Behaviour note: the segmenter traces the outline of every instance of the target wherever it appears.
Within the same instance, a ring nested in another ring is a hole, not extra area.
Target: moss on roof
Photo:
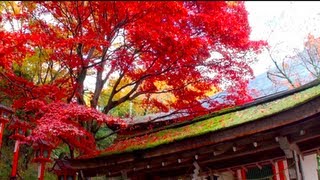
[[[113,154],[118,154],[126,152],[130,152],[136,150],[142,150],[155,147],[161,145],[170,143],[187,138],[193,137],[216,131],[235,126],[248,122],[252,121],[278,113],[294,107],[298,105],[308,101],[320,95],[320,85],[315,86],[282,98],[244,109],[213,117],[209,117],[205,120],[196,122],[185,126],[174,128],[164,130],[150,134],[129,139],[117,142],[99,153],[99,156],[105,156]]]

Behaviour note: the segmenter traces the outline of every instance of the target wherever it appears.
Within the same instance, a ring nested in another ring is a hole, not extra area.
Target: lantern
[[[52,169],[57,176],[58,176],[58,180],[75,180],[77,175],[77,171],[70,166],[67,161],[62,160],[58,159],[54,161],[56,162],[55,163]]]
[[[11,178],[16,178],[17,169],[18,163],[19,154],[20,142],[25,139],[25,135],[30,126],[26,122],[20,121],[16,118],[15,117],[12,119],[12,123],[9,127],[9,128],[14,130],[15,133],[9,138],[16,140],[15,143],[13,160],[11,174]]]
[[[12,123],[9,128],[13,130],[14,132],[14,133],[10,138],[15,140],[17,141],[21,141],[25,139],[25,136],[27,131],[30,127],[30,125],[26,122],[20,121],[16,118],[14,118]]]
[[[34,143],[33,148],[35,151],[35,155],[33,161],[34,162],[38,163],[38,178],[39,180],[43,180],[44,177],[45,165],[47,162],[51,162],[50,157],[51,152],[53,148],[53,147],[50,143],[46,143],[48,142],[42,140],[38,140],[38,141]]]
[[[35,156],[33,160],[33,162],[51,162],[50,157],[50,155],[52,150],[52,146],[48,145],[50,144],[44,143],[36,143],[33,147],[33,148],[35,151]],[[43,140],[42,142],[44,142]]]

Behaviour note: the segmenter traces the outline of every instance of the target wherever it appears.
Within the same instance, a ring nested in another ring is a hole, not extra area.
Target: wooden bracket
[[[295,157],[297,156],[295,155],[301,155],[301,153],[300,149],[297,144],[293,143],[292,144],[288,141],[287,137],[279,137],[278,140],[279,140],[280,148],[284,151],[286,158],[288,166],[289,178],[292,179],[297,179],[299,180],[301,176],[299,172],[300,172],[299,163],[299,159]]]
[[[279,137],[279,141],[278,141],[280,145],[280,147],[284,152],[287,158],[293,158],[293,154],[292,151],[294,151],[298,154],[300,155],[302,154],[300,150],[300,149],[296,143],[292,143],[292,144],[288,141],[287,137]]]

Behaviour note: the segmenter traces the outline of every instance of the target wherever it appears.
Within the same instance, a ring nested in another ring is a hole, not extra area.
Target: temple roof
[[[140,150],[144,150],[171,143],[188,138],[195,137],[237,126],[276,114],[294,107],[317,97],[320,95],[320,88],[319,81],[314,81],[298,88],[273,95],[259,99],[251,103],[241,106],[200,117],[188,122],[168,127],[165,129],[140,136],[130,138],[116,142],[111,146],[95,155],[96,157],[107,156],[115,154],[120,154]],[[94,156],[83,156],[79,158],[88,158]]]
[[[97,153],[72,159],[55,160],[64,164],[68,164],[72,170],[89,177],[102,175],[110,177],[125,175],[132,177],[138,175],[154,177],[189,177],[196,161],[202,169],[202,174],[211,173],[211,169],[217,172],[232,171],[244,167],[254,167],[258,165],[272,163],[285,158],[284,145],[284,139],[290,146],[295,145],[303,155],[317,152],[320,148],[320,105],[320,81],[314,81],[301,87],[269,96],[257,99],[252,103],[200,117],[190,121],[168,126],[143,135],[130,138],[123,140],[119,140],[109,147]]]

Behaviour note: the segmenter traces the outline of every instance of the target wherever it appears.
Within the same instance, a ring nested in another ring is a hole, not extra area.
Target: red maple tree
[[[18,29],[1,30],[0,35],[2,40],[0,48],[0,78],[2,97],[12,99],[12,105],[24,120],[34,124],[30,138],[53,138],[55,142],[66,142],[71,146],[87,152],[87,147],[93,148],[95,140],[94,135],[104,123],[111,125],[120,119],[104,116],[112,109],[127,101],[133,100],[139,97],[143,99],[141,106],[152,106],[163,112],[186,113],[193,116],[205,113],[210,109],[218,109],[226,106],[220,102],[212,100],[205,94],[213,87],[220,88],[224,87],[231,92],[226,98],[228,103],[233,105],[247,102],[251,99],[246,93],[246,86],[248,78],[253,74],[249,65],[264,42],[249,41],[250,27],[248,21],[248,15],[243,2],[111,2],[87,1],[57,2],[44,1],[42,2],[18,2],[19,12],[9,8],[2,14],[2,23],[14,22],[19,24]],[[96,111],[101,93],[105,85],[112,82],[112,88],[105,106],[99,107],[103,113]],[[84,97],[86,90],[85,81],[90,75],[94,77],[92,97],[88,108]],[[167,93],[173,95],[176,100],[170,103],[170,108],[155,95]],[[29,67],[40,66],[32,75],[21,71],[22,67]],[[114,98],[126,89],[120,98]],[[160,87],[156,84],[160,82],[166,86]],[[38,61],[27,61],[34,57]],[[202,106],[205,101],[209,107]]]

